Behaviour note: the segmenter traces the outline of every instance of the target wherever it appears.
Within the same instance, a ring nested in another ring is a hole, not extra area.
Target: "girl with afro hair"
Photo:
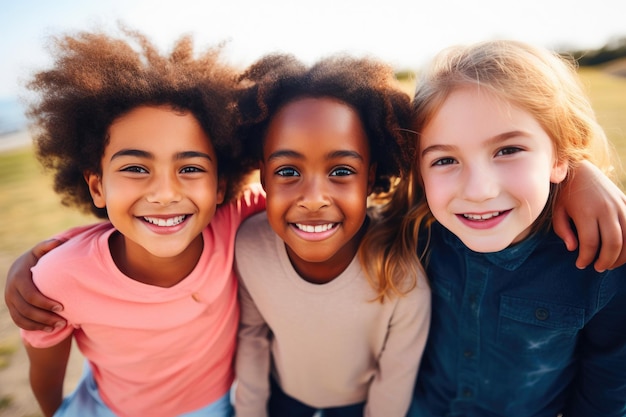
[[[32,85],[44,98],[31,114],[43,129],[37,143],[44,163],[58,172],[56,186],[68,202],[113,217],[119,206],[102,204],[100,191],[107,186],[104,153],[122,137],[137,142],[136,148],[117,150],[114,158],[146,156],[141,147],[154,145],[170,119],[197,122],[208,137],[218,162],[218,185],[211,188],[217,198],[237,204],[220,204],[203,237],[225,222],[231,226],[214,240],[203,239],[205,256],[227,275],[232,257],[232,239],[239,221],[263,204],[262,196],[252,194],[253,200],[232,200],[250,166],[260,163],[261,180],[268,194],[268,212],[253,217],[242,226],[236,247],[242,309],[237,370],[236,408],[239,415],[310,416],[321,408],[326,416],[403,416],[408,407],[429,324],[430,293],[413,245],[415,236],[399,227],[411,207],[405,203],[394,216],[378,218],[366,210],[367,202],[396,195],[412,185],[404,183],[415,160],[415,139],[406,129],[412,122],[408,96],[396,87],[390,67],[373,60],[336,56],[309,67],[286,55],[269,55],[253,65],[233,84],[233,72],[217,62],[217,48],[193,60],[189,38],[180,42],[169,56],[160,56],[144,37],[134,34],[140,53],[123,41],[92,33],[61,39],[57,71],[42,72]],[[127,289],[146,303],[138,310],[125,310],[122,302],[87,318],[95,323],[122,310],[127,325],[136,314],[148,331],[130,335],[115,356],[121,374],[136,372],[142,385],[155,388],[154,409],[136,411],[146,396],[133,389],[136,380],[117,391],[126,403],[106,397],[102,400],[124,415],[174,415],[192,403],[199,386],[209,393],[200,402],[224,397],[232,374],[227,366],[232,356],[237,305],[229,298],[193,285],[199,265],[183,280],[167,288],[168,279],[152,285],[130,270],[111,294]],[[579,165],[555,207],[553,225],[572,251],[577,243],[566,213],[572,214],[581,241],[577,265],[582,268],[595,259],[596,268],[616,267],[626,259],[622,225],[625,212],[622,192],[586,163]],[[64,327],[67,321],[50,311],[63,305],[41,295],[31,282],[29,269],[51,245],[40,244],[15,262],[8,274],[4,299],[16,324],[31,330]],[[186,331],[189,321],[175,322],[178,312],[167,299],[157,313],[147,306],[164,293],[180,299],[182,313],[192,299],[200,310],[208,303],[218,302],[208,318],[192,322],[198,332]],[[184,373],[174,376],[164,364],[183,367],[200,360],[224,372],[207,384]],[[185,211],[166,218],[141,212],[137,217],[152,229],[177,228],[192,214]],[[71,293],[88,281],[81,276],[64,294],[49,294],[69,306],[81,299],[81,310],[94,303]],[[158,343],[166,344],[149,370],[132,368],[150,355]],[[214,334],[209,359],[193,350],[217,329],[228,334]],[[106,381],[111,374],[100,373],[106,364],[99,355],[92,364],[94,379]],[[130,175],[150,175],[149,167],[133,163],[122,169]],[[70,263],[66,252],[57,270],[67,272],[84,265]],[[240,118],[235,120],[230,96],[236,86]],[[232,281],[209,277],[211,284],[223,283],[232,298]],[[374,231],[378,226],[390,231],[392,246]],[[197,173],[200,167],[184,165],[179,174]],[[216,323],[225,306],[231,308],[223,317],[224,329]],[[122,262],[108,262],[117,277]],[[76,337],[90,326],[78,323]],[[214,246],[226,242],[226,249],[218,254]],[[85,261],[97,265],[101,258],[88,257]],[[239,140],[230,140],[235,123]],[[190,349],[183,355],[176,355],[182,345]],[[381,253],[395,262],[379,262]],[[84,136],[81,140],[69,140],[76,132]],[[97,385],[98,392],[106,393],[106,385]],[[83,238],[75,246],[91,244]],[[79,59],[87,52],[95,57]],[[121,411],[119,404],[131,404]]]
[[[333,56],[308,67],[289,55],[270,55],[253,64],[241,77],[238,105],[241,116],[239,133],[245,143],[245,157],[260,162],[260,178],[267,196],[267,210],[247,220],[239,230],[236,245],[236,267],[240,280],[241,319],[236,365],[235,409],[238,416],[309,417],[321,410],[324,416],[404,416],[408,409],[415,377],[428,330],[430,318],[430,292],[424,275],[413,275],[411,285],[385,292],[368,282],[356,254],[371,221],[367,214],[368,196],[387,191],[393,181],[407,173],[413,156],[406,128],[411,117],[409,98],[398,86],[391,68],[373,59]]]
[[[195,57],[191,37],[182,37],[167,56],[160,54],[144,35],[126,30],[120,38],[97,32],[85,32],[54,39],[54,67],[36,74],[29,86],[38,99],[28,113],[36,126],[35,146],[40,162],[54,173],[54,189],[64,197],[64,203],[93,213],[109,221],[75,231],[68,242],[43,257],[33,269],[33,280],[43,294],[62,303],[64,324],[49,331],[23,330],[22,335],[30,360],[30,384],[45,416],[232,416],[229,393],[234,378],[233,365],[238,319],[237,282],[232,270],[235,234],[242,220],[265,207],[261,189],[239,192],[249,168],[240,163],[240,147],[233,138],[235,71],[220,61],[220,48],[211,48]],[[63,379],[73,338],[89,364],[76,390],[63,401],[62,396]]]

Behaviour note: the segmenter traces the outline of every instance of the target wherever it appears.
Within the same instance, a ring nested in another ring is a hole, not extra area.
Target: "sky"
[[[181,35],[192,34],[199,48],[226,41],[225,57],[233,64],[244,66],[270,52],[290,52],[309,64],[332,53],[345,52],[359,56],[371,55],[387,61],[399,70],[417,70],[438,51],[450,45],[500,38],[516,39],[558,50],[598,48],[617,37],[626,37],[626,0],[429,0],[321,0],[311,1],[289,0],[104,0],[96,1],[74,0],[0,0],[0,99],[16,97],[22,93],[24,82],[33,71],[47,67],[52,62],[45,45],[50,36],[71,32],[98,29],[115,32],[118,21],[149,36],[165,52]]]

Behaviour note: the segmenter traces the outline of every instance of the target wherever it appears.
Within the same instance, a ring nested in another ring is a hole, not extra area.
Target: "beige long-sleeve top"
[[[356,257],[343,273],[327,284],[317,285],[303,280],[291,266],[283,241],[271,230],[264,212],[249,219],[239,228],[236,244],[236,265],[240,281],[239,289],[241,312],[236,368],[237,384],[235,405],[237,417],[267,416],[266,405],[269,394],[269,378],[270,372],[286,394],[315,408],[333,407],[366,402],[365,417],[404,417],[409,405],[419,364],[426,340],[430,321],[430,292],[425,277],[419,277],[418,286],[403,297],[394,297],[382,303],[373,300],[376,294],[367,280]]]

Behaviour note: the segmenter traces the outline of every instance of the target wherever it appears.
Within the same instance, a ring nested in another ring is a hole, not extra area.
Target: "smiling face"
[[[305,98],[291,102],[283,107],[271,120],[263,144],[263,161],[261,167],[261,180],[267,193],[267,217],[272,228],[286,244],[291,263],[302,277],[312,282],[328,282],[338,275],[350,264],[358,249],[366,216],[367,198],[374,180],[375,167],[370,164],[369,143],[359,117],[355,110],[342,102],[328,98]]]
[[[439,222],[462,240],[465,245],[476,252],[497,252],[528,237],[533,224],[546,206],[550,190],[550,183],[559,183],[565,178],[567,167],[565,162],[556,162],[553,144],[550,138],[531,114],[506,102],[475,86],[468,86],[452,92],[421,132],[418,160],[430,210]]]
[[[129,265],[121,269],[152,269],[163,261],[187,263],[197,261],[203,245],[201,234],[215,213],[217,204],[222,203],[224,191],[218,182],[216,154],[210,141],[192,113],[178,113],[168,107],[138,107],[116,120],[109,128],[109,140],[101,160],[102,175],[90,174],[86,176],[94,203],[98,207],[106,207],[110,221],[121,234],[123,241],[124,258]]]

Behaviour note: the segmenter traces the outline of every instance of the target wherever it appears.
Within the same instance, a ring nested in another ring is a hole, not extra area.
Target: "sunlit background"
[[[472,0],[358,0],[322,0],[310,1],[288,0],[172,0],[0,0],[0,219],[0,288],[4,289],[4,280],[9,266],[17,256],[35,243],[71,226],[95,221],[60,205],[59,200],[34,158],[19,98],[24,92],[23,83],[35,71],[52,64],[45,47],[49,35],[92,29],[116,31],[120,22],[147,35],[165,51],[183,34],[192,34],[199,48],[226,41],[226,57],[234,65],[245,67],[264,54],[277,51],[292,53],[307,63],[336,52],[375,56],[389,62],[400,72],[418,71],[436,52],[449,45],[499,38],[517,39],[560,51],[594,51],[607,45],[626,41],[626,0]],[[4,302],[0,301],[0,417],[37,417],[41,415],[29,387],[26,355],[21,345],[18,330],[10,318]],[[626,76],[617,76],[618,72],[626,75],[626,60],[619,59],[609,65],[580,68],[599,120],[616,146],[617,152],[626,162]],[[66,380],[66,391],[72,388],[80,374],[82,359],[74,354]]]
[[[0,0],[0,102],[4,103],[0,112],[0,132],[12,129],[24,120],[9,120],[19,117],[19,110],[14,107],[21,90],[23,78],[50,62],[44,48],[48,35],[70,31],[100,28],[114,31],[118,21],[147,34],[161,47],[167,48],[182,34],[192,33],[200,46],[226,41],[228,55],[232,63],[244,66],[266,53],[276,51],[290,52],[308,62],[334,52],[348,52],[360,55],[371,54],[388,61],[400,70],[417,68],[444,46],[493,38],[514,38],[560,50],[598,48],[615,38],[626,34],[626,3],[622,0],[521,0],[515,1],[497,0],[444,0],[440,1],[404,0],[361,1],[321,0],[306,2],[290,0],[177,0],[169,1],[147,0],[118,0],[96,1],[70,0]]]

